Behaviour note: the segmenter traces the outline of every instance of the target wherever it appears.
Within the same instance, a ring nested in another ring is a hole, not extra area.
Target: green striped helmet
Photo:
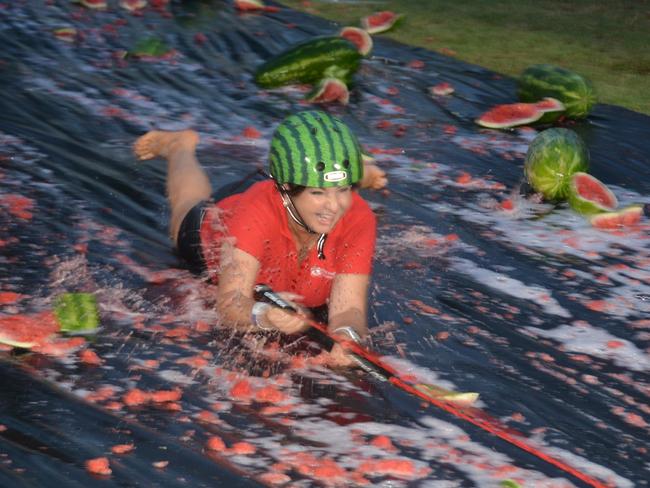
[[[270,156],[270,173],[279,184],[289,183],[303,186],[324,188],[351,185],[361,180],[363,173],[363,168],[360,145],[348,127],[338,119],[322,111],[306,111],[289,116],[278,126],[271,141]]]

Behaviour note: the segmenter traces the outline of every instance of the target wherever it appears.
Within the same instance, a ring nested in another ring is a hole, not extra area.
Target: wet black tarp
[[[86,365],[75,351],[61,357],[32,353],[0,352],[0,485],[5,486],[238,486],[294,480],[296,486],[363,483],[389,486],[497,486],[502,479],[516,479],[528,486],[582,486],[576,478],[456,418],[354,372],[334,372],[296,356],[318,348],[300,339],[275,343],[209,328],[216,323],[209,285],[182,269],[166,237],[165,163],[137,163],[130,149],[135,138],[150,129],[195,129],[202,135],[199,156],[215,185],[233,181],[264,162],[273,127],[288,113],[306,108],[300,88],[260,91],[251,80],[255,66],[290,45],[316,35],[336,34],[340,25],[283,8],[254,14],[238,14],[228,1],[174,2],[132,14],[111,0],[106,11],[94,11],[65,0],[0,2],[0,227],[2,316],[34,314],[50,308],[53,297],[64,291],[86,290],[98,295],[103,329],[84,347],[99,354],[102,365]],[[404,371],[456,389],[481,392],[481,408],[523,434],[535,445],[591,476],[618,486],[647,486],[648,473],[650,254],[647,224],[616,232],[599,231],[564,205],[553,207],[520,196],[524,153],[536,130],[492,131],[476,127],[473,118],[495,104],[514,101],[514,80],[443,55],[374,37],[374,50],[356,76],[349,105],[321,107],[344,119],[390,177],[389,192],[364,193],[378,215],[379,234],[370,305],[373,346]],[[622,206],[650,202],[650,118],[615,106],[598,105],[587,120],[568,126],[582,136],[591,151],[591,173],[612,188]],[[176,51],[164,59],[136,59],[122,56],[141,39],[156,36]],[[180,400],[125,407],[124,394],[133,389],[178,391]],[[204,448],[211,435],[218,435],[230,449],[242,440],[251,444],[256,453],[212,452]],[[84,461],[101,456],[110,458],[113,475],[99,478],[85,472]],[[457,91],[450,97],[430,97],[428,88],[440,82],[450,82]],[[127,443],[136,446],[131,455],[112,455],[110,446]],[[74,43],[60,40],[54,30],[75,27]],[[251,384],[253,399],[232,392]]]

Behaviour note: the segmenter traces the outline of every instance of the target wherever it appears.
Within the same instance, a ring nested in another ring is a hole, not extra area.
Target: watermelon
[[[240,11],[254,11],[261,10],[265,8],[265,6],[263,2],[259,0],[235,0],[235,8]]]
[[[147,0],[120,0],[120,6],[130,11],[137,11],[137,10],[145,8],[147,5]]]
[[[587,147],[579,136],[573,131],[563,128],[550,128],[539,133],[531,143],[528,149],[524,165],[524,170],[527,181],[536,192],[541,193],[546,200],[553,201],[564,201],[568,196],[571,176],[578,172],[586,172],[589,165],[589,155]]]
[[[454,87],[450,83],[446,82],[442,82],[438,84],[429,88],[429,91],[432,96],[445,96],[454,93]]]
[[[89,293],[64,293],[55,299],[55,308],[54,312],[60,326],[61,331],[66,332],[83,333],[95,330],[99,324],[99,318],[96,299],[94,295]]]
[[[599,229],[610,230],[635,225],[639,223],[644,213],[644,209],[642,205],[634,205],[615,212],[607,212],[598,214],[590,218],[590,222],[592,226]]]
[[[591,215],[603,212],[611,212],[619,205],[616,196],[601,182],[596,178],[584,172],[577,172],[571,176],[569,188],[568,199],[571,208],[577,212],[584,215]]]
[[[533,104],[525,103],[508,104],[498,105],[492,108],[480,116],[475,122],[483,127],[500,129],[529,124],[533,123],[540,119],[544,113]]]
[[[128,56],[139,57],[159,58],[168,54],[172,51],[163,40],[155,37],[152,37],[139,40],[133,49],[128,52]]]
[[[336,78],[347,84],[351,81],[352,76],[358,69],[362,56],[351,42],[338,36],[324,36],[311,39],[293,46],[275,56],[258,67],[254,75],[255,83],[264,88],[273,88],[293,84],[312,84],[324,78]]]
[[[390,11],[381,11],[372,14],[361,19],[361,27],[369,34],[376,34],[388,31],[395,26],[397,22],[402,16]]]
[[[357,48],[357,49],[362,56],[367,56],[371,52],[373,45],[372,39],[368,33],[362,29],[355,27],[348,27],[343,28],[339,33],[339,36],[353,43]]]
[[[54,30],[54,35],[59,39],[66,42],[74,42],[77,38],[77,30],[72,27],[66,27],[62,28]]]
[[[565,114],[568,118],[579,119],[587,116],[596,102],[596,98],[593,87],[589,80],[574,72],[563,68],[548,64],[539,64],[527,68],[518,79],[518,97],[521,102],[537,102],[546,97],[552,97],[562,102],[565,106]]]
[[[547,97],[542,100],[535,103],[536,107],[544,113],[536,123],[539,124],[550,124],[555,122],[565,113],[565,107],[563,103],[556,99],[551,97]]]
[[[339,102],[345,105],[349,102],[349,93],[346,84],[337,78],[326,78],[321,80],[307,96],[307,100],[314,103],[320,103]]]

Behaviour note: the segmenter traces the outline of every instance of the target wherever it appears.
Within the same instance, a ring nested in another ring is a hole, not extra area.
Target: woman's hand
[[[307,320],[310,316],[310,312],[304,307],[298,303],[303,297],[294,293],[286,292],[277,293],[281,298],[292,306],[297,312],[293,312],[276,307],[270,307],[264,315],[263,321],[266,327],[266,324],[279,331],[286,334],[294,334],[305,331],[310,327]]]
[[[265,327],[268,325],[274,329],[286,334],[295,334],[307,330],[309,327],[306,316],[300,313],[295,313],[273,306],[268,309],[264,315],[263,323]]]

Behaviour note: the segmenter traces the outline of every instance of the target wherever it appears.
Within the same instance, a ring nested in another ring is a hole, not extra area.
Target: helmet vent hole
[[[317,128],[315,127],[311,127],[310,132],[311,130],[312,135],[316,135],[317,133]]]
[[[345,168],[349,168],[350,164],[349,160],[347,159],[345,159],[342,163],[343,167]]]
[[[324,163],[321,161],[316,164],[316,169],[319,173],[320,172],[324,171],[325,167],[325,163]]]

